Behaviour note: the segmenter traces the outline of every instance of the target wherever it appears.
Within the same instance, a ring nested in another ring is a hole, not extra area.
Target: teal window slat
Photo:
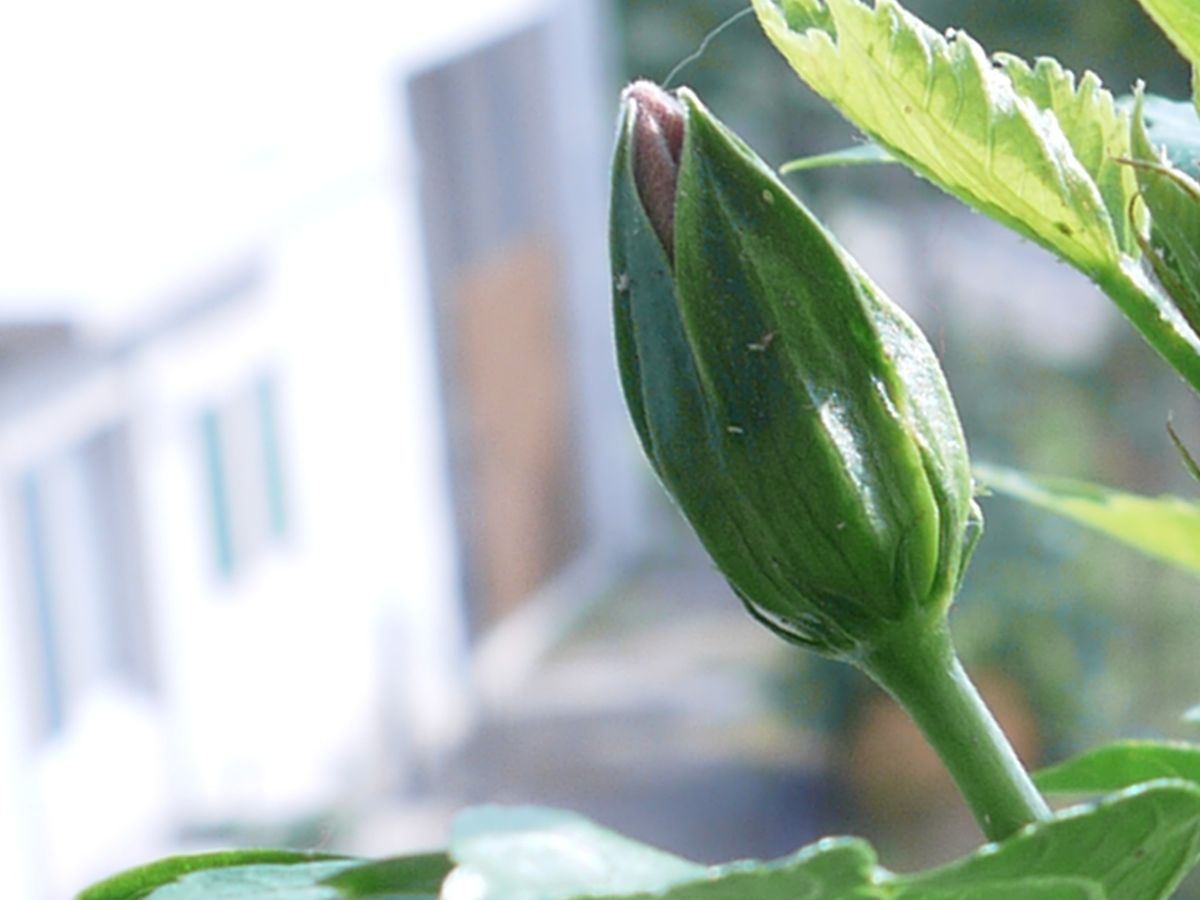
[[[222,576],[227,578],[232,576],[235,565],[229,485],[222,449],[222,428],[217,410],[206,410],[201,417],[201,431],[209,497],[211,530],[215,567]]]
[[[258,381],[256,392],[258,419],[263,458],[263,467],[266,495],[271,533],[276,538],[282,538],[287,534],[288,526],[287,505],[277,415],[277,400],[274,380],[268,375]]]

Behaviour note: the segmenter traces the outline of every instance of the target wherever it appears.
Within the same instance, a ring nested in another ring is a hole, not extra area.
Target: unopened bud
[[[632,119],[634,177],[640,198],[650,222],[663,245],[669,259],[673,259],[674,207],[684,128],[684,109],[677,100],[657,85],[645,80],[631,84],[623,94],[623,100],[630,107]]]
[[[645,452],[660,479],[749,610],[777,633],[830,654],[846,656],[867,652],[901,622],[941,619],[952,598],[979,529],[965,440],[937,359],[916,326],[873,285],[857,265],[752,151],[709,114],[687,89],[673,96],[645,82],[626,90],[613,167],[611,242],[618,355],[626,399]]]

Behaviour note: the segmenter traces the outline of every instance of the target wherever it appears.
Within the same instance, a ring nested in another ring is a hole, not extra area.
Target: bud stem
[[[911,716],[948,769],[988,840],[1001,841],[1031,822],[1049,818],[1051,812],[958,660],[944,620],[908,629],[858,662],[860,667],[900,703]]]

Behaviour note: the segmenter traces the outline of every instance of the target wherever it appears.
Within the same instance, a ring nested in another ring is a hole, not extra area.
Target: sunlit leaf
[[[471,886],[475,900],[555,900],[583,895],[628,894],[661,890],[680,883],[704,878],[706,867],[647,846],[604,829],[573,813],[533,807],[481,807],[466,810],[455,821],[451,837],[451,855],[460,866],[451,873],[443,893],[449,898],[468,895],[463,885]]]
[[[147,900],[254,900],[261,898],[272,900],[338,900],[343,896],[338,889],[322,884],[323,880],[355,864],[347,861],[296,864],[278,864],[253,865],[204,870],[185,875],[170,884],[158,888],[147,895]]]
[[[1200,833],[1200,788],[1184,781],[1154,781],[1122,792],[1099,803],[1073,808],[1027,827],[1000,844],[990,844],[955,863],[922,873],[899,876],[877,866],[872,848],[860,839],[827,839],[781,860],[765,863],[750,861],[710,867],[700,866],[615,835],[575,815],[548,810],[487,808],[467,812],[456,826],[451,854],[461,863],[446,882],[441,900],[770,900],[1139,900],[1164,899],[1196,860]]]
[[[875,856],[868,843],[851,839],[827,839],[783,859],[767,863],[743,862],[707,867],[672,856],[606,830],[574,814],[542,809],[486,807],[465,812],[455,824],[451,853],[461,865],[451,875],[442,894],[448,900],[469,896],[475,900],[566,900],[577,897],[682,900],[788,900],[799,897],[817,900],[880,900],[887,896],[874,886]]]
[[[1000,65],[1018,94],[1029,99],[1041,110],[1049,112],[1060,126],[1076,157],[1098,187],[1122,248],[1128,252],[1136,252],[1135,229],[1131,228],[1129,219],[1130,201],[1137,189],[1137,182],[1131,169],[1120,162],[1130,154],[1130,116],[1127,110],[1118,107],[1095,73],[1088,71],[1076,82],[1074,73],[1064,68],[1054,59],[1042,57],[1031,68],[1024,60],[1009,54],[995,54],[994,59]]]
[[[172,884],[193,874],[237,867],[270,867],[273,871],[295,866],[309,874],[303,877],[312,878],[312,865],[345,868],[354,865],[356,861],[334,856],[282,850],[236,850],[210,853],[169,857],[116,875],[83,891],[77,900],[139,900],[156,893],[156,889]],[[333,869],[318,869],[322,878],[335,873]]]
[[[1048,822],[1033,824],[1001,844],[987,846],[968,857],[944,867],[915,875],[896,878],[897,885],[905,888],[896,895],[897,900],[927,900],[930,890],[952,892],[934,896],[974,898],[974,887],[1042,877],[1072,877],[1100,884],[1109,900],[1153,900],[1166,897],[1196,862],[1200,839],[1200,788],[1181,781],[1161,781],[1140,785],[1095,804],[1064,811]]]
[[[1119,491],[1073,479],[1031,476],[1010,469],[987,465],[975,465],[977,479],[987,488],[1015,497],[1101,532],[1148,555],[1200,574],[1200,505],[1172,496],[1148,497]]]
[[[1127,226],[1129,175],[1115,170],[1112,162],[1128,148],[1128,137],[1122,130],[1125,117],[1092,75],[1077,81],[1056,64],[1041,62],[1031,68],[1006,56],[993,61],[975,41],[962,32],[938,33],[893,0],[878,0],[871,6],[859,0],[752,0],[763,30],[800,76],[870,138],[910,168],[953,195],[1072,263],[1102,288],[1155,349],[1200,392],[1200,338],[1141,268],[1132,251],[1135,231]]]
[[[1109,793],[1140,783],[1163,778],[1176,778],[1200,784],[1200,746],[1179,742],[1125,741],[1092,749],[1056,765],[1043,769],[1033,777],[1040,790],[1055,793]]]
[[[1091,272],[1116,265],[1119,251],[1113,223],[1098,186],[1076,154],[1061,124],[1018,90],[975,41],[961,31],[942,36],[892,0],[881,0],[872,7],[856,0],[784,0],[782,8],[772,0],[753,0],[764,31],[802,78],[872,139],[938,185]],[[1100,135],[1109,131],[1105,117],[1111,115],[1111,98],[1097,88],[1077,111],[1079,124],[1095,118]],[[1093,135],[1081,128],[1076,141],[1091,146]]]

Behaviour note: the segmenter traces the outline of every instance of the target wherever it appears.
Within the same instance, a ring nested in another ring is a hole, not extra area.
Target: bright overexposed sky
[[[16,318],[122,316],[239,248],[248,248],[298,191],[312,193],[319,170],[346,169],[365,148],[382,145],[361,133],[386,120],[377,113],[400,71],[444,52],[448,42],[465,40],[464,20],[484,27],[538,0],[475,0],[452,5],[376,0],[287,3],[281,0],[182,2],[147,0],[6,0],[0,3],[0,315]]]

